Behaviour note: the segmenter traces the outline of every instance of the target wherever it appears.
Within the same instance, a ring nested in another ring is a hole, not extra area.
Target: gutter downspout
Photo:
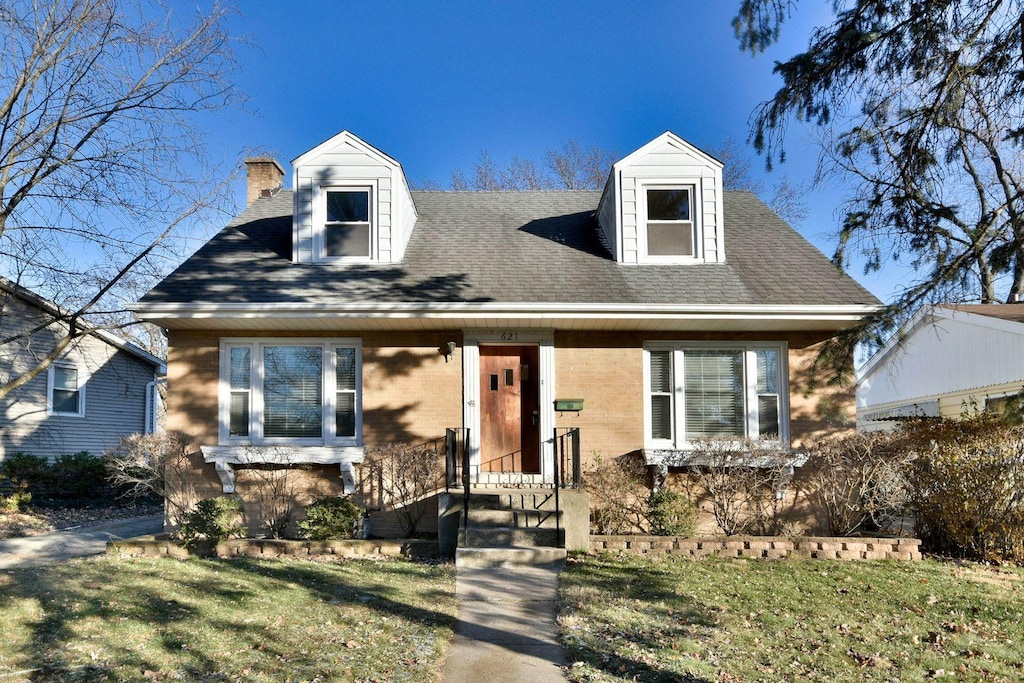
[[[160,404],[160,395],[157,387],[161,384],[166,383],[166,377],[154,379],[146,385],[145,422],[144,434],[152,434],[156,433],[157,427],[157,414]]]

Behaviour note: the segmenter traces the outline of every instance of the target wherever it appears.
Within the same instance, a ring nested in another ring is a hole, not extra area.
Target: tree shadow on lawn
[[[570,623],[575,612],[597,614],[605,622],[596,624],[595,631],[606,631],[600,637],[591,632],[589,638],[573,638],[570,627],[563,625],[563,638],[571,657],[624,680],[651,682],[711,683],[711,679],[689,672],[660,667],[649,656],[645,662],[632,652],[659,651],[684,642],[701,643],[711,639],[708,630],[719,627],[715,609],[700,602],[696,596],[687,596],[674,574],[654,563],[640,567],[612,556],[587,556],[580,564],[572,563],[563,578],[559,613]],[[642,629],[637,623],[624,622],[611,613],[624,601],[635,601],[637,612],[660,610],[671,613],[653,615],[658,622]]]
[[[127,560],[120,562],[103,559],[71,562],[51,567],[8,571],[0,574],[0,642],[1,675],[21,671],[22,680],[43,681],[134,679],[165,676],[169,667],[191,679],[231,680],[260,674],[260,661],[274,671],[292,661],[302,667],[325,667],[315,653],[304,659],[302,635],[316,629],[332,649],[344,649],[350,626],[344,623],[346,606],[354,606],[432,627],[454,630],[455,615],[402,602],[403,589],[378,580],[365,581],[339,565],[315,566],[296,561],[226,560]],[[428,604],[454,603],[454,592],[424,590],[413,598]],[[270,594],[294,590],[294,611],[272,602]],[[396,561],[388,564],[387,573],[423,577],[412,563],[407,571]],[[301,625],[290,639],[282,639],[281,625],[290,620]],[[128,586],[120,583],[128,567],[136,567]],[[231,661],[240,655],[245,662]]]

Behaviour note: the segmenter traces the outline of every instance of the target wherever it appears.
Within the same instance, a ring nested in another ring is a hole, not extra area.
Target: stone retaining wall
[[[322,541],[266,539],[227,539],[215,545],[199,542],[191,553],[180,542],[151,537],[141,537],[132,539],[107,542],[107,554],[132,557],[166,557],[185,559],[191,556],[231,558],[235,557],[272,558],[288,556],[304,559],[336,560],[372,557],[393,558],[402,557],[422,559],[435,559],[438,554],[437,542],[433,540],[365,540],[359,539]]]
[[[780,559],[788,557],[810,559],[866,560],[887,559],[910,561],[921,559],[920,539],[906,538],[803,537],[767,537],[745,536],[695,538],[627,535],[619,536],[605,536],[591,535],[590,540],[590,552],[620,551],[642,554],[666,554],[695,558],[713,556],[736,558]]]

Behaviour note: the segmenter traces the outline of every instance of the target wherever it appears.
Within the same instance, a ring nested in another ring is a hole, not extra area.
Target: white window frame
[[[219,445],[243,445],[264,446],[287,445],[310,446],[362,446],[362,351],[361,340],[357,338],[288,338],[266,337],[262,338],[223,338],[220,342],[219,387]],[[272,346],[303,346],[320,347],[323,361],[321,383],[322,432],[320,437],[289,438],[289,437],[263,437],[263,419],[264,407],[263,386],[264,372],[263,363],[264,349]],[[247,346],[250,350],[250,385],[249,434],[245,436],[230,436],[230,348]],[[355,348],[355,433],[353,437],[336,435],[336,352],[340,348]]]
[[[651,450],[691,450],[694,446],[685,433],[685,392],[682,374],[687,351],[738,351],[743,353],[744,411],[744,426],[745,438],[751,441],[760,441],[759,428],[756,353],[765,349],[777,352],[779,360],[778,413],[779,426],[778,443],[782,448],[788,448],[790,439],[789,428],[790,419],[788,373],[788,345],[784,342],[693,342],[651,341],[643,344],[643,372],[644,434],[645,448]],[[671,351],[672,391],[672,439],[654,439],[652,434],[650,353],[654,350]]]
[[[313,260],[324,262],[375,262],[378,257],[378,232],[379,228],[378,195],[378,181],[351,181],[353,182],[335,183],[318,186],[314,199],[313,236]],[[327,199],[329,191],[366,191],[369,196],[369,248],[367,256],[331,256],[326,253]]]
[[[637,180],[637,232],[639,251],[639,259],[641,263],[670,264],[704,263],[705,258],[702,201],[702,179],[698,177],[684,177],[671,179],[649,179]],[[687,188],[691,194],[691,221],[693,225],[693,255],[650,255],[648,249],[648,215],[647,190],[678,190]]]
[[[71,417],[86,417],[86,387],[88,376],[84,368],[73,363],[64,361],[58,361],[51,364],[47,370],[47,384],[46,405],[47,415]],[[77,374],[78,411],[73,412],[55,411],[53,405],[53,394],[55,387],[55,373],[58,368],[75,370]]]

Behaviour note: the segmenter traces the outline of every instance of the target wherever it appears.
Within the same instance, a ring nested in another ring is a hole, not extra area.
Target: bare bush
[[[117,447],[104,453],[103,457],[108,471],[111,484],[117,489],[124,491],[126,496],[134,498],[156,495],[164,500],[166,513],[172,525],[177,525],[189,510],[188,502],[195,499],[194,475],[189,456],[192,445],[192,438],[180,431],[155,434],[134,434],[122,438]]]
[[[882,432],[868,433],[853,433],[820,441],[811,448],[813,473],[810,479],[817,498],[824,509],[830,534],[846,537],[859,531],[890,528],[895,519],[904,513],[908,498],[907,466],[909,458],[892,435]]]
[[[1024,429],[1010,425],[996,416],[982,414],[955,420],[915,421],[904,426],[899,437],[908,452],[909,497],[915,516],[915,531],[930,550],[971,556],[981,559],[1019,559],[1024,557]]]
[[[303,473],[311,468],[307,465],[296,464],[292,449],[285,448],[258,450],[244,449],[239,456],[239,484],[236,490],[247,505],[247,516],[254,517],[260,532],[272,538],[282,538],[290,524],[295,520],[298,500],[306,494],[306,483],[303,479]]]
[[[367,450],[365,465],[369,468],[381,497],[383,507],[394,511],[402,528],[403,534],[410,536],[416,533],[428,506],[429,498],[444,486],[444,458],[429,444],[414,445],[397,443],[389,443],[372,447]]]
[[[594,455],[593,466],[583,475],[583,487],[591,494],[591,523],[593,534],[624,534],[646,529],[649,524],[648,488],[646,482],[648,475],[642,458],[628,454],[607,460],[600,455]]]
[[[714,439],[704,439],[695,441],[693,450],[675,464],[688,467],[691,499],[704,495],[710,500],[715,521],[720,530],[727,535],[747,533],[760,534],[776,534],[782,531],[781,511],[784,491],[791,477],[792,456],[780,448],[777,442],[763,442]]]

